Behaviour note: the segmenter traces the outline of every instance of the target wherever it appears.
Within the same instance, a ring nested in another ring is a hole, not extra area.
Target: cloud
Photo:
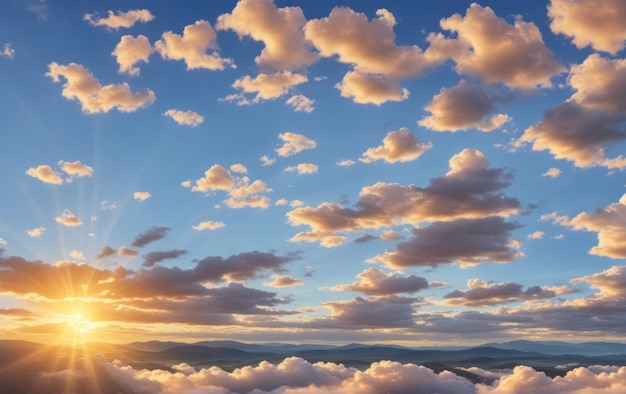
[[[208,21],[198,20],[193,25],[188,25],[184,28],[182,36],[169,31],[162,34],[162,38],[154,43],[154,47],[163,59],[180,60],[185,62],[188,70],[197,69],[222,70],[227,66],[235,67],[232,60],[228,58],[221,58],[217,50],[216,33]],[[214,50],[210,53],[206,53],[209,49]]]
[[[542,231],[535,231],[527,236],[528,239],[541,239],[544,237],[545,233]]]
[[[198,231],[207,230],[214,230],[225,227],[225,224],[222,222],[208,221],[204,221],[195,226],[192,226],[193,229]]]
[[[263,209],[269,207],[271,200],[266,196],[255,195],[257,196],[235,197],[230,197],[224,200],[224,204],[230,208],[238,209],[248,207],[259,208]]]
[[[262,166],[270,166],[276,162],[276,158],[271,158],[265,155],[261,157],[260,160],[262,162]]]
[[[4,44],[4,48],[0,53],[0,57],[7,57],[11,59],[13,59],[15,54],[15,51],[8,42]]]
[[[404,237],[396,232],[392,230],[387,230],[382,233],[379,238],[382,240],[387,241],[391,241],[404,239]]]
[[[541,175],[547,177],[555,178],[561,175],[562,171],[559,169],[555,167],[550,167],[546,172]]]
[[[519,212],[519,200],[502,195],[501,190],[510,184],[513,176],[504,169],[491,169],[486,157],[480,151],[467,149],[449,159],[450,171],[443,177],[432,179],[427,187],[403,186],[399,184],[381,182],[362,188],[355,208],[349,208],[338,204],[325,202],[316,207],[301,207],[287,213],[289,223],[294,226],[307,225],[311,228],[310,232],[300,233],[293,237],[291,241],[312,241],[316,239],[325,239],[327,246],[334,245],[346,238],[337,236],[336,232],[341,231],[358,232],[368,228],[379,228],[402,224],[416,224],[432,221],[451,221],[461,218],[470,219],[496,215],[505,217]]]
[[[343,160],[336,162],[337,165],[341,167],[348,167],[353,165],[357,163],[353,160],[347,159],[348,160]]]
[[[65,226],[69,227],[73,227],[82,225],[82,221],[78,218],[68,210],[66,209],[63,213],[63,214],[55,218],[55,221]]]
[[[398,80],[391,78],[387,78],[381,75],[371,74],[358,71],[347,72],[341,82],[334,86],[339,90],[342,97],[348,98],[352,97],[355,103],[380,105],[388,101],[392,101],[397,102],[406,100],[409,96],[409,91],[405,88],[400,88]]]
[[[147,192],[134,192],[133,195],[133,197],[135,200],[144,201],[152,197],[151,193]]]
[[[107,200],[103,200],[100,205],[100,209],[103,210],[113,210],[117,209],[117,208],[116,204]]]
[[[570,227],[576,230],[584,230],[597,233],[598,240],[598,244],[590,249],[589,253],[595,255],[617,259],[626,258],[626,194],[624,194],[617,203],[611,204],[605,207],[598,208],[590,213],[582,212],[570,220],[568,218],[556,219],[555,222],[561,225]]]
[[[203,123],[204,121],[204,117],[191,110],[184,111],[173,109],[168,109],[163,115],[171,117],[174,121],[180,125],[185,125],[195,127]]]
[[[7,241],[3,238],[0,238],[0,245],[7,245]]]
[[[328,287],[327,289],[331,291],[350,291],[359,292],[367,295],[380,296],[407,293],[415,293],[433,287],[441,286],[443,284],[439,282],[430,283],[424,278],[413,275],[405,276],[400,272],[386,273],[379,269],[373,268],[370,268],[358,274],[359,281],[349,284],[345,284]]]
[[[292,106],[295,112],[302,112],[311,113],[315,109],[314,105],[316,101],[311,99],[303,95],[292,95],[286,102],[286,104]]]
[[[416,325],[413,317],[414,311],[413,303],[418,300],[415,298],[404,297],[393,295],[388,296],[372,297],[367,298],[357,297],[349,301],[328,302],[324,302],[323,305],[331,310],[331,315],[314,321],[311,326],[315,327],[318,325],[325,328],[332,327],[349,329],[378,328],[414,328]]]
[[[590,45],[595,50],[608,52],[614,54],[623,49],[626,38],[626,28],[623,22],[626,18],[626,7],[621,0],[605,0],[600,6],[593,0],[581,0],[577,1],[563,0],[552,0],[548,6],[548,15],[551,19],[550,28],[556,34],[562,34],[572,38],[574,45],[580,49]]]
[[[571,280],[571,283],[576,284],[586,283],[590,285],[591,287],[600,291],[599,296],[603,298],[612,298],[617,297],[621,298],[626,297],[626,266],[613,266],[604,271]]]
[[[47,230],[43,227],[38,227],[30,230],[26,230],[26,233],[31,237],[39,237]]]
[[[184,250],[174,249],[176,250],[160,251],[154,251],[147,254],[143,256],[144,260],[142,264],[143,267],[151,267],[160,262],[167,260],[175,259],[179,257],[188,253],[188,251]]]
[[[238,163],[230,166],[230,170],[233,172],[237,173],[246,174],[248,171],[246,167],[242,164]]]
[[[260,55],[255,58],[255,62],[260,66],[269,67],[276,70],[288,70],[301,69],[317,60],[318,56],[312,49],[310,44],[305,40],[302,28],[306,21],[305,17],[300,7],[291,7],[277,8],[272,0],[240,0],[230,14],[223,14],[218,17],[215,29],[222,30],[232,30],[236,32],[240,39],[247,36],[256,41],[261,41],[265,45]]]
[[[444,296],[444,305],[450,305],[472,307],[483,307],[506,303],[521,301],[532,301],[553,298],[559,295],[573,292],[574,291],[566,286],[555,287],[537,286],[528,287],[526,290],[522,290],[523,286],[519,284],[511,282],[501,283],[489,283],[479,279],[471,279],[466,283],[469,289],[464,291],[458,290],[449,293]]]
[[[77,260],[85,260],[85,256],[84,253],[77,250],[72,250],[69,254],[69,256]]]
[[[439,94],[434,96],[432,100],[425,106],[426,110],[433,113],[418,122],[421,126],[437,131],[453,131],[466,130],[470,128],[475,128],[486,132],[494,130],[510,120],[508,116],[503,114],[498,114],[485,118],[494,111],[493,104],[499,99],[493,96],[485,88],[469,85],[465,80],[461,80],[457,85],[451,88],[442,88]]]
[[[370,163],[379,160],[383,160],[389,163],[402,162],[406,162],[415,160],[425,152],[432,147],[432,143],[420,143],[414,135],[406,128],[402,128],[396,131],[389,132],[383,140],[383,145],[374,148],[370,148],[365,152],[360,160],[365,163]]]
[[[192,191],[207,192],[213,190],[225,190],[227,191],[233,188],[234,184],[234,177],[223,167],[216,164],[209,168],[209,170],[205,171],[205,176],[195,181],[195,185],[192,187]]]
[[[288,172],[293,172],[295,171],[300,175],[317,173],[318,167],[317,165],[310,163],[302,163],[295,166],[290,166],[284,169]]]
[[[144,247],[148,244],[161,239],[165,238],[170,229],[169,227],[163,227],[165,226],[158,227],[154,226],[139,235],[133,240],[132,245],[133,247],[137,247],[141,248]]]
[[[26,174],[39,180],[46,183],[59,185],[63,183],[63,179],[48,165],[41,165],[29,168],[26,172]]]
[[[454,39],[444,38],[440,35],[432,34],[428,37],[431,44],[429,51],[440,52],[441,57],[449,56],[456,64],[457,73],[477,77],[488,83],[503,83],[510,87],[520,89],[532,89],[537,86],[552,87],[551,77],[565,71],[565,67],[554,60],[554,55],[544,44],[541,33],[533,22],[525,22],[518,16],[512,26],[494,14],[493,9],[473,3],[466,11],[465,17],[456,14],[440,21],[441,28],[456,33],[458,37]]]
[[[109,9],[107,17],[101,17],[95,14],[85,14],[83,19],[93,26],[102,26],[108,29],[130,28],[137,22],[147,23],[155,18],[148,9],[136,9],[125,12],[118,11],[114,12]]]
[[[138,35],[136,38],[130,35],[124,35],[111,54],[116,57],[116,60],[119,65],[119,72],[127,74],[132,76],[136,76],[140,74],[140,69],[134,65],[141,61],[148,63],[149,57],[154,51],[154,49],[145,35]]]
[[[279,288],[291,287],[296,286],[300,286],[304,283],[299,279],[289,276],[282,276],[274,274],[272,276],[273,280],[270,282],[263,282],[263,285],[270,287]]]
[[[316,142],[312,140],[301,134],[289,132],[284,133],[280,133],[277,137],[285,143],[283,145],[275,150],[279,156],[284,157],[288,157],[303,151],[313,149],[316,147]]]
[[[399,243],[394,250],[388,251],[367,260],[372,263],[377,262],[383,263],[393,269],[402,269],[408,267],[435,266],[457,262],[465,267],[488,262],[503,263],[510,262],[524,255],[519,250],[519,246],[511,237],[513,231],[521,227],[518,223],[505,222],[501,217],[493,216],[479,219],[459,219],[448,222],[434,222],[424,227],[412,229],[413,237],[407,241]]]
[[[63,85],[62,96],[70,100],[78,100],[81,104],[83,112],[88,113],[108,112],[114,108],[122,112],[133,112],[143,107],[151,105],[155,101],[156,97],[153,91],[146,89],[141,90],[135,93],[131,92],[129,85],[125,83],[108,85],[102,86],[100,82],[86,69],[81,65],[74,63],[64,66],[54,62],[48,65],[49,71],[45,75],[51,78],[56,83],[60,82],[61,75],[67,82]]]
[[[592,54],[582,63],[571,67],[569,81],[575,92],[569,100],[545,112],[543,120],[525,130],[524,134],[514,143],[517,148],[531,143],[534,151],[548,150],[556,159],[565,159],[571,161],[578,167],[604,166],[610,168],[626,168],[626,160],[621,155],[612,159],[605,158],[605,149],[626,139],[626,132],[618,125],[626,119],[626,89],[626,59],[606,59],[596,54]]]
[[[101,259],[112,256],[119,255],[119,256],[134,257],[138,255],[138,253],[136,250],[130,249],[124,246],[120,246],[117,250],[109,246],[105,246],[100,253],[96,255],[96,259]]]
[[[287,71],[272,73],[273,74],[261,73],[253,78],[247,75],[236,80],[232,85],[233,88],[241,90],[241,93],[230,95],[220,100],[223,101],[236,101],[238,105],[244,105],[255,104],[265,100],[271,100],[276,99],[290,92],[292,88],[300,84],[307,82],[308,78],[304,75]],[[250,101],[244,94],[255,94],[254,98]]]

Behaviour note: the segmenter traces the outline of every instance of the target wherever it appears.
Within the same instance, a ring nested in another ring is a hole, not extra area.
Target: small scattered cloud
[[[284,171],[291,172],[297,172],[299,176],[300,175],[311,174],[317,173],[318,169],[318,166],[314,164],[310,163],[302,163],[295,166],[292,166],[286,167]]]
[[[147,192],[143,191],[145,192],[134,192],[133,194],[133,198],[136,200],[140,201],[144,201],[152,197],[151,193]]]
[[[138,22],[146,23],[153,20],[155,17],[148,9],[136,9],[125,12],[118,11],[116,12],[109,10],[106,17],[99,16],[98,14],[85,14],[83,19],[93,26],[101,26],[110,29],[116,30],[122,28],[129,28]]]
[[[192,226],[193,229],[197,231],[208,230],[216,230],[225,227],[225,225],[223,222],[211,221],[206,221],[202,222],[197,225]]]
[[[64,172],[71,176],[76,176],[81,177],[88,176],[92,176],[93,172],[93,168],[80,162],[81,161],[69,162],[59,161],[58,164]]]
[[[283,145],[275,150],[279,156],[284,157],[288,157],[303,151],[313,149],[316,147],[316,142],[312,140],[301,134],[290,132],[284,132],[286,133],[281,133],[277,136],[285,143]]]
[[[360,161],[366,163],[371,163],[377,160],[382,160],[389,163],[402,162],[406,162],[415,160],[425,152],[432,147],[432,143],[420,143],[414,135],[406,128],[402,128],[397,131],[389,132],[383,140],[383,145],[373,148],[369,148],[363,155]]]
[[[276,162],[276,158],[271,158],[266,155],[264,155],[259,159],[261,162],[263,167],[272,165]]]
[[[83,252],[76,250],[72,250],[69,254],[69,256],[76,260],[81,261],[85,260],[85,256]]]
[[[82,225],[82,221],[77,217],[70,211],[66,209],[61,215],[55,218],[55,221],[64,226],[69,227],[73,227]]]
[[[302,280],[289,276],[283,276],[274,274],[271,276],[273,280],[270,282],[263,282],[263,285],[270,287],[279,288],[283,288],[296,286],[300,286],[304,284]]]
[[[124,35],[111,54],[116,57],[116,60],[119,65],[119,73],[135,76],[140,75],[140,69],[135,66],[138,62],[148,63],[149,57],[154,51],[154,49],[146,36],[142,35],[135,37],[131,35]]]
[[[293,107],[295,112],[302,112],[311,113],[315,109],[314,105],[316,101],[311,99],[303,95],[292,95],[285,103]]]
[[[122,112],[133,112],[143,107],[151,105],[156,99],[154,92],[148,89],[144,89],[133,93],[128,84],[124,83],[107,85],[103,86],[90,72],[81,65],[75,63],[71,63],[66,66],[53,62],[48,65],[49,70],[45,75],[49,77],[56,83],[60,82],[60,77],[66,78],[66,82],[63,86],[62,92],[62,96],[69,100],[76,100],[80,102],[82,107],[82,111],[90,114],[102,112],[106,113],[113,109],[116,109]]]
[[[541,239],[544,237],[545,233],[542,231],[535,231],[527,236],[528,239]]]
[[[0,238],[0,245],[7,245],[7,241],[3,238]]]
[[[357,163],[355,161],[350,159],[345,159],[347,160],[341,160],[335,163],[339,166],[342,167],[348,167],[353,165]]]
[[[230,102],[234,101],[239,105],[245,105],[256,104],[266,100],[273,100],[287,94],[296,86],[309,81],[305,75],[288,71],[282,71],[270,74],[262,73],[253,78],[247,75],[236,80],[232,85],[233,88],[241,90],[241,92],[236,94],[231,95],[219,100]],[[253,99],[246,98],[246,94],[254,95]]]
[[[117,207],[115,203],[107,200],[103,200],[100,204],[100,209],[103,210],[113,210],[117,209]]]
[[[59,185],[63,183],[63,180],[58,173],[53,170],[49,165],[40,165],[38,166],[29,168],[26,172],[26,174],[39,180],[45,183],[54,184]]]
[[[241,174],[247,174],[248,170],[243,164],[237,163],[230,166],[230,170],[233,172]]]
[[[555,178],[561,175],[562,171],[559,169],[555,167],[550,167],[546,172],[542,174],[542,176],[547,177]]]
[[[223,70],[226,66],[234,67],[232,59],[226,58],[222,58],[217,51],[216,33],[210,23],[204,20],[199,20],[194,23],[185,27],[181,36],[170,31],[163,33],[161,39],[155,42],[154,47],[163,59],[167,59],[184,61],[188,70],[196,69]],[[212,50],[209,54],[206,52]]]
[[[13,49],[9,43],[5,43],[2,51],[0,51],[0,57],[6,57],[12,59],[13,59],[15,54],[15,50]]]
[[[168,232],[171,231],[169,227],[162,226],[160,227],[154,226],[139,235],[132,242],[131,246],[140,248],[144,247],[148,244],[164,238],[166,237]]]
[[[171,118],[180,125],[185,125],[195,127],[203,123],[204,121],[204,117],[191,110],[184,111],[173,109],[168,109],[163,115]]]
[[[26,232],[29,236],[34,238],[36,237],[40,237],[46,230],[46,228],[44,227],[38,227],[30,230],[26,230]]]
[[[407,293],[415,293],[430,288],[444,285],[438,282],[429,283],[425,278],[412,275],[407,276],[400,272],[392,272],[388,273],[376,268],[370,268],[356,275],[360,280],[349,284],[345,284],[333,286],[326,289],[332,291],[350,291],[362,293],[366,295],[380,296]]]
[[[175,249],[176,250],[160,251],[154,251],[147,254],[143,256],[144,260],[141,267],[152,267],[161,262],[167,260],[175,259],[188,253],[188,251]]]

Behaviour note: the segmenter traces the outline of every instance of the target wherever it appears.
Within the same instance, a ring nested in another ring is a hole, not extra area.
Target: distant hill
[[[513,350],[537,352],[540,353],[554,355],[577,354],[591,356],[609,355],[626,354],[626,344],[619,343],[597,342],[572,343],[556,341],[535,341],[520,340],[501,343],[491,343],[484,345],[496,348]]]

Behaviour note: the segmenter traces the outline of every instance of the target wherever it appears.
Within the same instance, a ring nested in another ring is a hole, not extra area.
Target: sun
[[[62,318],[65,326],[65,331],[63,335],[66,336],[66,341],[74,344],[75,345],[85,343],[94,329],[97,327],[97,323],[81,312],[66,313]]]

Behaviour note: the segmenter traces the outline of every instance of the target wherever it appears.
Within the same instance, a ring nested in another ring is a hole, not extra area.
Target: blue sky
[[[626,220],[624,138],[626,76],[624,8],[618,0],[590,10],[586,1],[471,2],[442,0],[436,3],[363,1],[334,2],[246,1],[170,3],[105,1],[83,2],[9,1],[0,6],[1,189],[0,254],[0,331],[4,337],[40,340],[66,333],[69,316],[82,316],[91,335],[121,341],[173,338],[181,340],[228,338],[246,341],[448,343],[471,343],[521,338],[622,339],[624,320],[613,313],[625,295]]]

